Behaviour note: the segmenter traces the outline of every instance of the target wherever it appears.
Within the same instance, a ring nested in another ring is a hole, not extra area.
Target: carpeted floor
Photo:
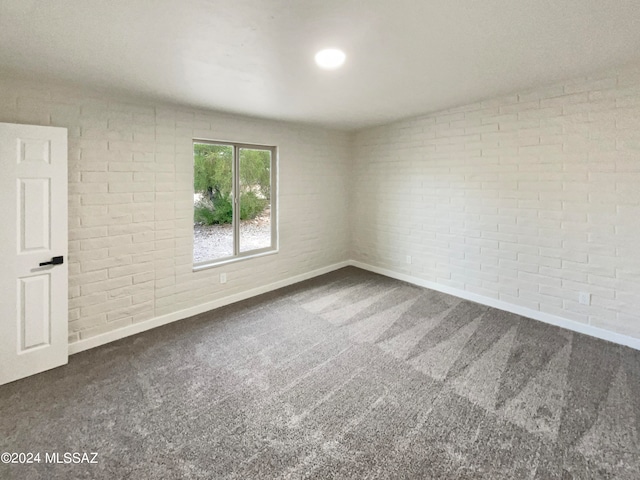
[[[0,387],[0,452],[42,452],[93,452],[98,452],[97,464],[58,464],[0,465],[0,479],[74,479],[78,478],[133,479],[345,479],[640,479],[640,352],[353,268],[346,269],[73,356],[67,366]]]

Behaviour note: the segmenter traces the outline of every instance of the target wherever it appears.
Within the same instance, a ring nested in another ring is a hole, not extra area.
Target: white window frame
[[[233,255],[199,262],[193,264],[193,271],[196,271],[257,257],[278,253],[278,196],[277,179],[278,163],[277,146],[234,142],[221,140],[201,139],[193,139],[192,145],[199,144],[207,144],[229,146],[233,148],[232,174],[233,228]],[[263,248],[240,252],[240,219],[238,214],[239,210],[239,195],[235,194],[240,191],[240,179],[239,172],[240,156],[239,152],[241,148],[271,151],[271,174],[270,183],[271,191],[270,197],[271,229],[271,246]]]

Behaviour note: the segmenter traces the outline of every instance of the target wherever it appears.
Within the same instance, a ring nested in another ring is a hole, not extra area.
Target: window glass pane
[[[240,148],[239,153],[239,184],[240,236],[239,247],[241,252],[271,247],[271,224],[272,220],[271,211],[271,150]]]
[[[233,146],[202,143],[194,143],[194,244],[193,255],[194,263],[234,256],[233,228]]]

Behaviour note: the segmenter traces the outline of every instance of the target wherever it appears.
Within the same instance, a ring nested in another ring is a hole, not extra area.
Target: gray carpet
[[[0,479],[73,479],[77,478],[142,479],[396,478],[401,479],[640,479],[640,352],[352,268],[345,269],[73,356],[67,366],[0,387],[0,452],[98,452],[98,464],[65,465],[61,464],[0,465]]]

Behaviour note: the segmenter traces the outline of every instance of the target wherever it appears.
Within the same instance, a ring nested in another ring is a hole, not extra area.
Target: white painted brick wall
[[[351,257],[362,262],[594,326],[640,338],[640,100],[640,68],[632,67],[428,115],[358,132],[355,137],[352,175]],[[592,306],[578,304],[579,291],[592,293]],[[412,256],[412,264],[406,264],[406,255]]]
[[[351,258],[463,290],[640,338],[640,256],[637,252],[640,229],[640,68],[630,68],[440,112],[352,134],[188,109],[57,86],[0,80],[0,121],[61,126],[69,128],[70,342],[204,303]],[[192,162],[191,139],[195,137],[273,144],[280,148],[280,254],[192,273]],[[592,293],[592,306],[578,304],[579,291]],[[228,273],[228,284],[217,283],[220,271]]]
[[[0,122],[63,126],[69,130],[69,201],[70,343],[159,316],[202,304],[342,261],[348,259],[348,222],[347,195],[350,137],[347,133],[162,105],[136,99],[111,96],[76,88],[5,80],[0,80]],[[192,273],[193,197],[192,141],[193,137],[273,145],[279,146],[279,253]],[[218,275],[227,272],[228,283],[220,285]]]

